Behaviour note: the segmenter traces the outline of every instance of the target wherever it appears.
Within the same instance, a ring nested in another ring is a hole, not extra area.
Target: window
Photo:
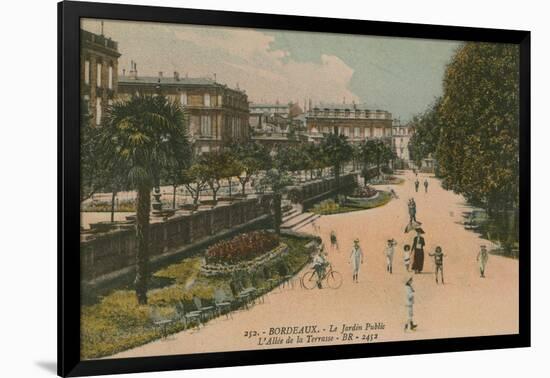
[[[202,115],[201,118],[201,136],[211,136],[212,127],[211,126],[211,117],[208,115]]]
[[[113,67],[111,66],[109,66],[108,71],[108,87],[109,89],[113,89]]]
[[[191,115],[190,120],[190,129],[192,134],[198,134],[199,132],[200,117],[196,115]]]
[[[84,66],[84,80],[85,84],[89,85],[90,83],[90,61],[88,60],[86,60]]]
[[[204,106],[208,106],[209,108],[210,104],[210,94],[206,93],[204,95]]]
[[[101,75],[102,65],[101,63],[97,63],[97,76],[96,74],[97,80],[97,87],[101,87]]]
[[[181,92],[180,97],[180,103],[182,106],[186,106],[187,104],[187,93],[185,92]]]
[[[101,124],[102,110],[101,98],[97,96],[96,101],[96,125],[98,125],[99,126]]]
[[[354,136],[356,137],[360,137],[360,129],[359,127],[355,127],[354,132]]]
[[[218,99],[217,104],[218,106],[222,106],[222,96],[220,95],[218,95]]]

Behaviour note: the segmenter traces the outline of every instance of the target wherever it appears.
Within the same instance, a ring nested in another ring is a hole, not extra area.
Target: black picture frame
[[[75,376],[143,372],[309,361],[492,349],[526,347],[530,346],[530,75],[530,32],[509,30],[324,18],[145,6],[65,1],[58,3],[58,247],[58,375],[63,376]],[[79,42],[80,18],[95,18],[227,26],[383,36],[511,43],[520,45],[520,242],[523,254],[519,262],[519,334],[506,335],[329,346],[304,347],[297,354],[296,349],[259,350],[121,359],[80,361],[80,282],[79,239],[80,214],[78,194],[79,190],[79,127],[73,127],[79,123]]]

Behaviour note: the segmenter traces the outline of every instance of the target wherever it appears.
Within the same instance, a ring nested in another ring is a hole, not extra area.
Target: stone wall
[[[271,220],[270,203],[271,195],[264,195],[260,197],[238,201],[228,205],[197,211],[193,214],[183,213],[175,215],[163,221],[152,222],[150,228],[150,258],[152,262],[158,261],[172,256],[190,253],[203,244],[215,241],[217,237],[224,237],[243,229],[265,224],[269,226]],[[134,270],[136,249],[135,228],[133,224],[121,224],[120,228],[107,232],[88,235],[82,235],[80,247],[81,261],[81,280],[88,283],[92,283],[113,279]]]
[[[329,179],[322,179],[313,181],[297,186],[289,187],[287,196],[293,203],[300,203],[305,211],[314,205],[313,204],[335,194],[336,184],[334,177]],[[340,185],[341,189],[351,188],[357,185],[357,174],[347,174],[340,177]]]

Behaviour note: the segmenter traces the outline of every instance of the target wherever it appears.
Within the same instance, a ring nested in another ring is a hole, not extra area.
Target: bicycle
[[[319,280],[321,283],[325,282],[327,287],[333,289],[337,289],[341,286],[343,281],[342,276],[340,273],[332,269],[332,265],[329,263],[328,268],[325,272],[324,276]],[[300,281],[302,287],[306,289],[310,290],[317,287],[318,280],[317,273],[314,268],[304,273]]]

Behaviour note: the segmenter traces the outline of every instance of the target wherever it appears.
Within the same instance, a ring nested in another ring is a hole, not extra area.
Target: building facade
[[[100,126],[105,108],[112,102],[117,95],[118,79],[118,59],[121,55],[118,51],[118,43],[102,35],[95,34],[81,29],[80,33],[81,43],[80,57],[81,63],[81,83],[80,88],[83,105],[91,118],[91,125]]]
[[[412,135],[412,129],[409,125],[405,124],[401,124],[401,121],[395,120],[392,129],[392,146],[398,158],[404,162],[408,164],[410,163],[410,155],[408,146],[410,139]]]
[[[322,104],[314,107],[307,112],[306,119],[306,126],[309,134],[314,135],[331,133],[336,127],[339,134],[346,136],[351,143],[359,143],[365,140],[374,138],[383,140],[389,144],[392,136],[392,113],[382,110],[371,110],[363,105],[353,104]]]
[[[177,71],[168,77],[159,72],[158,76],[138,76],[136,63],[132,62],[132,66],[128,74],[124,70],[118,81],[118,93],[122,98],[128,97],[136,93],[149,94],[163,94],[168,98],[179,103],[189,113],[189,133],[197,152],[206,152],[218,149],[233,142],[244,142],[250,139],[249,130],[249,111],[248,98],[245,92],[239,89],[232,89],[211,79],[181,77]]]
[[[273,104],[263,103],[249,103],[250,115],[249,122],[253,130],[264,130],[279,123],[281,123],[276,121],[288,120],[290,111],[290,104],[281,104],[277,103]]]

